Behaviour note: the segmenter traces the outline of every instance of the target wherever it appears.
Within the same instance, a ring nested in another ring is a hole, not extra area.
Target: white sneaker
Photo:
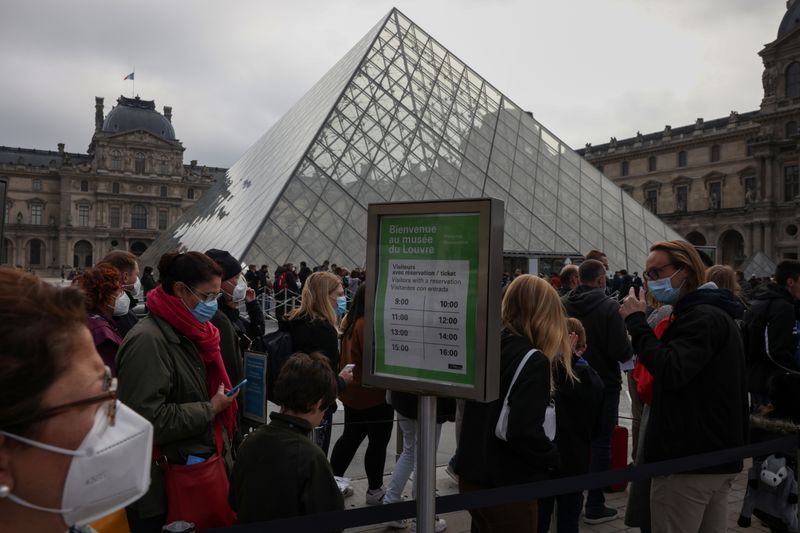
[[[434,523],[434,530],[436,533],[440,533],[444,532],[447,528],[447,524],[445,520],[440,518],[436,515]],[[416,519],[412,520],[411,531],[416,533]]]
[[[352,487],[351,480],[350,478],[334,476],[334,478],[340,491],[344,499],[353,495],[354,491]]]
[[[368,489],[366,493],[366,505],[380,505],[383,503],[383,499],[385,495],[385,488],[383,486],[377,489]]]
[[[398,529],[402,529],[406,528],[409,524],[410,521],[407,519],[403,519],[399,520],[393,521],[386,523],[387,528]]]

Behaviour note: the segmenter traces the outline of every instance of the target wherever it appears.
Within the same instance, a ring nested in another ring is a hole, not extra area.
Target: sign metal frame
[[[430,395],[488,401],[497,399],[499,384],[500,316],[504,206],[502,200],[491,198],[369,204],[368,211],[366,309],[365,314],[365,348],[363,360],[363,383],[367,385],[423,395]],[[381,220],[385,217],[441,216],[442,215],[478,215],[479,222],[477,276],[477,288],[473,296],[476,300],[475,323],[465,325],[475,329],[474,371],[472,383],[466,384],[376,371],[376,305],[379,287],[380,254],[382,245],[380,232]]]

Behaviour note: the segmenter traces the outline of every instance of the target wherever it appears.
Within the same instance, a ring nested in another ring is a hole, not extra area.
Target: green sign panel
[[[480,218],[478,213],[453,213],[437,215],[389,215],[380,217],[377,251],[378,269],[374,317],[375,373],[379,375],[395,375],[449,383],[470,385],[475,383],[477,313]]]

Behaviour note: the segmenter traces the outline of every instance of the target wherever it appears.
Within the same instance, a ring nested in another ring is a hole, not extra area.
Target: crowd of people
[[[267,266],[243,268],[227,251],[164,253],[156,268],[141,272],[137,256],[117,250],[75,276],[72,286],[59,289],[23,272],[0,268],[0,389],[9,401],[0,402],[0,523],[10,531],[56,531],[114,517],[135,533],[156,532],[175,520],[192,520],[199,529],[344,509],[347,492],[338,483],[366,438],[367,505],[399,502],[416,465],[416,395],[362,386],[366,273],[325,263],[317,267],[282,265],[270,276]],[[444,421],[457,421],[457,451],[450,465],[462,492],[608,470],[616,425],[624,378],[633,403],[633,458],[637,465],[736,447],[748,443],[752,417],[785,417],[798,424],[800,261],[781,261],[772,280],[751,287],[729,267],[709,264],[690,243],[666,240],[652,245],[642,274],[610,273],[607,256],[596,249],[549,279],[517,272],[502,287],[499,399],[487,403],[438,399],[436,444]],[[725,531],[729,491],[743,461],[735,461],[690,472],[656,477],[631,484],[625,522],[646,532]],[[257,294],[266,291],[297,294],[299,304],[279,316],[279,329],[289,335],[293,353],[278,372],[273,394],[280,409],[269,414],[270,423],[256,427],[243,417],[236,385],[244,378],[243,353],[265,334],[265,319]],[[552,521],[560,533],[579,531],[579,522],[597,524],[618,518],[600,488],[470,511],[474,532],[550,531]],[[386,484],[384,468],[395,415],[403,435],[402,452]],[[329,453],[337,397],[344,407],[344,429]],[[146,297],[147,315],[140,319],[131,310]],[[386,524],[399,530],[414,522],[402,520]],[[443,532],[448,524],[437,516],[434,530]]]

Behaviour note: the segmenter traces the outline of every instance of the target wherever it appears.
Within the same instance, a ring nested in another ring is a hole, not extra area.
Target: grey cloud
[[[3,96],[0,100],[0,144],[50,149],[65,141],[69,150],[84,151],[92,135],[94,96],[105,96],[107,113],[119,94],[130,94],[131,84],[121,79],[136,65],[136,92],[160,106],[172,105],[176,132],[186,147],[186,160],[197,159],[203,164],[229,166],[393,6],[387,0],[288,3],[245,0],[234,2],[190,1],[130,1],[72,0],[68,2],[5,1],[0,22],[0,70],[3,74]],[[725,115],[731,108],[743,111],[757,107],[760,100],[760,69],[756,51],[773,39],[784,10],[783,3],[736,0],[580,0],[567,4],[540,0],[506,0],[502,2],[397,0],[398,8],[523,107],[529,109],[568,144],[575,146],[662,128],[666,121],[678,126],[683,117]],[[664,72],[658,66],[674,56],[675,43],[696,39],[713,58],[687,52],[681,59],[687,70]],[[691,86],[686,91],[669,88],[677,82]],[[649,66],[630,57],[651,57]],[[642,33],[660,36],[647,41],[639,38]],[[725,76],[709,74],[712,66]],[[700,72],[692,79],[686,72]]]

